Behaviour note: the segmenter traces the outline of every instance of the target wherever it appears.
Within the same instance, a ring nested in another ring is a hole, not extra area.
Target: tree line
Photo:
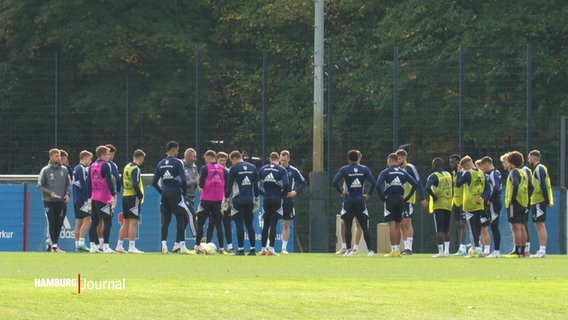
[[[73,153],[105,143],[113,143],[126,155],[139,146],[148,152],[151,164],[158,161],[166,141],[174,138],[189,146],[199,143],[202,153],[207,148],[230,150],[238,148],[253,156],[261,156],[261,140],[269,150],[291,149],[293,162],[305,172],[311,171],[311,152],[313,21],[313,0],[259,2],[251,0],[135,1],[61,1],[4,0],[0,5],[0,106],[0,152],[0,173],[33,173],[47,160],[47,151],[56,143]],[[464,152],[475,158],[488,154],[494,157],[513,149],[524,150],[529,129],[530,147],[540,149],[552,170],[558,167],[558,117],[568,114],[567,77],[568,9],[563,1],[430,0],[378,1],[325,1],[326,67],[326,119],[332,123],[325,133],[332,142],[326,150],[331,173],[344,162],[346,149],[359,148],[373,168],[384,166],[384,156],[393,150],[393,140],[411,147],[410,159],[426,171],[433,156],[458,152],[459,121],[458,104],[463,102]],[[266,126],[263,131],[263,104],[266,108]],[[464,69],[462,84],[460,88],[460,68]],[[532,63],[531,75],[527,75],[528,62]],[[60,124],[55,139],[54,123]],[[392,109],[396,98],[398,115]],[[55,105],[60,113],[54,116]]]

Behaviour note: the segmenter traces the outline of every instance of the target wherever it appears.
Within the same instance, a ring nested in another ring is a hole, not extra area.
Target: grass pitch
[[[0,313],[2,319],[213,319],[481,319],[522,318],[529,319],[565,319],[568,312],[568,256],[549,256],[543,259],[466,259],[455,257],[434,260],[430,255],[417,254],[400,258],[386,258],[379,254],[371,258],[363,255],[346,258],[332,254],[292,254],[285,256],[191,256],[151,254],[136,255],[128,254],[113,255],[93,254],[13,253],[1,252],[0,257]],[[98,290],[83,288],[79,295],[76,287],[36,287],[36,279],[76,278],[79,273],[83,279],[96,282],[125,280],[124,290]]]

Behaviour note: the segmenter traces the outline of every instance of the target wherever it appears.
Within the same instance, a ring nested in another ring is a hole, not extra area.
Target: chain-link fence
[[[308,178],[312,161],[312,66],[309,56],[302,62],[291,62],[279,54],[265,51],[226,52],[221,55],[197,52],[183,57],[176,53],[167,58],[141,57],[112,66],[101,66],[100,70],[89,70],[71,57],[52,52],[36,59],[33,64],[2,71],[6,87],[3,96],[0,141],[0,174],[36,174],[47,160],[49,148],[58,147],[69,152],[72,165],[76,163],[80,150],[93,150],[100,144],[113,143],[118,149],[115,161],[121,166],[129,161],[133,150],[141,147],[148,155],[142,171],[150,174],[163,154],[167,140],[179,140],[182,150],[193,146],[201,155],[208,149],[229,152],[238,148],[249,158],[265,159],[270,151],[290,150],[293,164]],[[386,155],[402,145],[409,151],[409,160],[418,167],[423,183],[430,172],[432,158],[440,156],[445,159],[452,153],[469,154],[474,160],[489,154],[500,169],[499,156],[510,150],[519,150],[526,154],[531,149],[541,149],[555,187],[558,181],[559,161],[558,128],[559,116],[568,112],[564,107],[546,105],[548,91],[535,79],[540,62],[528,44],[516,47],[481,48],[447,47],[424,51],[419,48],[395,48],[384,52],[363,53],[350,50],[328,50],[326,71],[326,115],[325,167],[330,180],[345,160],[347,149],[356,148],[363,152],[363,161],[376,175],[385,167]],[[431,218],[419,212],[415,221],[415,251],[435,251],[434,233]],[[308,232],[309,190],[297,198],[296,245],[307,251]],[[330,235],[335,233],[335,214],[339,212],[341,200],[329,186],[328,213],[330,217]],[[382,221],[382,204],[375,198],[368,203],[371,227]],[[330,236],[330,249],[336,239]]]

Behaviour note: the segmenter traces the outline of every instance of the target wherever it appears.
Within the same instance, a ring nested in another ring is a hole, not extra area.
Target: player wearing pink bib
[[[96,229],[99,221],[103,220],[103,236],[104,242],[102,245],[102,253],[116,253],[109,246],[110,231],[112,224],[112,205],[113,199],[117,194],[115,190],[112,178],[111,168],[108,162],[110,158],[110,151],[108,147],[104,146],[99,146],[96,150],[97,160],[91,166],[89,172],[88,182],[90,198],[92,203],[92,222],[89,234],[91,241],[91,252],[96,252],[95,244],[100,245],[97,235]]]
[[[195,245],[198,246],[203,233],[205,221],[209,218],[209,223],[214,225],[217,231],[218,242],[221,254],[225,254],[222,224],[223,216],[221,210],[221,204],[224,199],[225,182],[227,181],[228,175],[224,167],[216,162],[216,152],[212,150],[208,150],[204,156],[206,164],[200,170],[200,174],[199,187],[201,191],[201,195],[199,205],[197,210],[198,222],[196,241]],[[207,243],[211,242],[213,228],[207,229]]]

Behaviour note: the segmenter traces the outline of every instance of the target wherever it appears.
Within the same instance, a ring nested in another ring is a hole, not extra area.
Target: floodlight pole
[[[323,159],[324,147],[324,127],[323,129],[324,115],[323,113],[324,105],[324,5],[324,0],[315,0],[314,47],[314,72],[313,141],[313,168],[310,174],[310,217],[309,226],[310,252],[328,252],[328,245],[329,224],[326,209],[326,177],[324,171],[324,163]]]
[[[314,99],[313,132],[313,172],[323,172],[323,119],[324,95],[323,91],[324,83],[324,69],[324,26],[323,15],[324,7],[323,0],[315,0],[315,27],[314,50]]]

